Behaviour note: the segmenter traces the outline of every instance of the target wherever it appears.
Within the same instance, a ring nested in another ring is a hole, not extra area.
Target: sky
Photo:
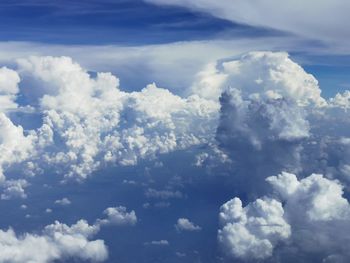
[[[2,0],[0,4],[0,210],[0,262],[23,263],[78,262],[173,263],[254,262],[273,263],[304,262],[343,263],[349,258],[350,202],[350,121],[348,113],[350,106],[350,36],[347,29],[349,4],[346,0],[285,0],[216,0],[72,0]]]

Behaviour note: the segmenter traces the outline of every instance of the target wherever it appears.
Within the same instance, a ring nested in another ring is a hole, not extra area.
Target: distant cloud
[[[122,206],[118,206],[120,207],[110,207],[105,210],[104,213],[107,217],[105,219],[101,219],[96,222],[101,225],[119,225],[117,226],[126,225],[135,225],[137,222],[137,217],[135,211],[127,212],[126,208]]]
[[[145,196],[148,198],[151,198],[166,199],[164,200],[169,199],[175,198],[176,199],[183,198],[183,194],[180,191],[176,190],[175,191],[169,190],[158,190],[151,188],[145,192]]]
[[[155,241],[145,242],[144,245],[148,245],[163,246],[168,246],[169,244],[170,243],[166,240],[158,240],[160,241]]]
[[[66,206],[71,204],[71,202],[68,198],[64,197],[64,198],[56,200],[55,203],[56,204],[63,206]]]
[[[175,223],[175,228],[179,231],[200,231],[201,229],[201,227],[197,225],[196,225],[188,219],[186,218],[179,218],[177,221],[176,225]]]

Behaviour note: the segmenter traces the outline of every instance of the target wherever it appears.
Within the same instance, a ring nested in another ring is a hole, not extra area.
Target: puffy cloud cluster
[[[55,171],[68,179],[83,180],[100,167],[106,165],[134,165],[141,159],[152,159],[161,154],[198,145],[207,145],[211,150],[199,154],[196,150],[195,166],[201,166],[214,162],[232,166],[234,177],[240,180],[240,191],[248,198],[258,193],[249,191],[255,187],[261,192],[265,191],[265,177],[284,171],[298,173],[301,177],[316,172],[325,176],[314,175],[298,180],[294,175],[286,173],[278,177],[268,178],[278,196],[268,196],[244,206],[239,199],[233,199],[221,208],[219,239],[228,254],[244,260],[292,256],[296,250],[306,261],[314,257],[326,262],[346,256],[346,238],[341,232],[348,227],[348,205],[339,182],[330,180],[336,178],[343,183],[350,178],[349,128],[350,122],[346,111],[348,107],[348,91],[329,100],[323,99],[316,79],[291,60],[286,53],[252,52],[243,56],[239,59],[212,64],[198,74],[189,97],[183,98],[153,84],[149,85],[139,92],[126,92],[120,89],[118,79],[110,73],[90,73],[67,57],[35,57],[19,60],[17,72],[6,69],[0,72],[5,78],[0,83],[4,96],[10,98],[17,110],[24,106],[34,107],[35,117],[40,116],[41,123],[38,127],[27,130],[11,121],[8,109],[0,111],[0,163],[3,193],[1,198],[26,197],[24,190],[30,183],[30,178],[23,179],[22,175],[31,176],[46,170]],[[106,209],[104,219],[98,219],[89,231],[108,224],[133,225],[137,222],[135,211],[127,212],[123,206]],[[169,189],[159,190],[148,188],[145,192],[145,197],[164,200],[186,197],[185,193]],[[201,228],[183,217],[177,225],[180,230],[198,230]],[[73,234],[66,226],[58,233]],[[16,101],[15,97],[20,91],[23,101]],[[342,241],[337,251],[335,243]],[[68,203],[61,199],[56,204]],[[46,232],[42,235],[51,235],[55,232]],[[23,81],[18,87],[19,77]],[[163,201],[162,206],[170,204]],[[315,240],[309,243],[305,240]]]
[[[197,155],[196,165],[201,166],[205,165],[210,167],[211,163],[220,160],[227,165],[232,160],[233,168],[232,172],[242,185],[246,187],[245,191],[250,191],[254,188],[258,189],[267,176],[283,171],[287,171],[306,175],[315,172],[321,173],[330,178],[349,178],[349,163],[350,157],[346,142],[350,136],[348,132],[350,124],[347,114],[348,102],[347,91],[327,100],[321,97],[321,91],[315,78],[306,72],[296,63],[291,60],[285,52],[251,52],[238,59],[222,61],[215,65],[211,64],[203,71],[198,74],[197,80],[192,87],[192,92],[209,100],[219,101],[221,107],[219,123],[217,127],[216,136],[217,145],[213,144],[211,150]],[[219,150],[219,158],[214,158],[215,149]]]
[[[24,172],[16,177],[40,173],[46,169],[57,171],[67,179],[83,180],[102,164],[109,163],[116,165],[134,165],[142,158],[153,158],[157,155],[203,143],[213,138],[218,109],[218,104],[195,95],[186,98],[182,98],[152,84],[138,92],[124,92],[119,89],[119,80],[110,73],[97,73],[95,78],[69,57],[31,57],[18,60],[18,67],[17,71],[6,68],[0,68],[0,97],[10,103],[2,103],[3,108],[0,112],[0,149],[2,153],[0,160],[0,174],[2,181],[6,181],[4,173],[15,164],[22,165]],[[33,118],[43,117],[41,127],[26,131],[19,125],[14,124],[7,113],[9,109],[18,109],[16,96],[21,93],[21,107],[31,107],[34,111]],[[2,185],[8,188],[10,183]],[[25,198],[25,195],[16,194]],[[20,79],[22,82],[19,88]]]
[[[13,198],[26,198],[27,196],[27,194],[25,192],[25,188],[29,186],[29,183],[24,179],[19,179],[17,180],[8,180],[4,181],[2,185],[4,189],[2,194],[1,195],[1,199],[3,200],[7,200]]]
[[[276,177],[270,177],[266,180],[273,186],[275,196],[269,195],[243,206],[241,199],[235,198],[222,206],[220,216],[221,228],[218,234],[218,238],[226,254],[245,261],[264,260],[271,262],[311,262],[345,262],[348,254],[346,230],[350,226],[349,203],[343,194],[343,186],[349,186],[350,162],[349,142],[348,91],[326,100],[321,97],[319,88],[316,80],[288,58],[285,53],[254,52],[243,56],[240,60],[228,61],[216,66],[213,76],[221,75],[214,82],[216,86],[209,83],[206,88],[220,91],[220,118],[216,136],[218,146],[233,162],[232,176],[241,187],[235,191],[249,199],[267,191],[264,181],[269,175],[287,171]],[[198,94],[209,94],[198,88]],[[301,174],[299,181],[293,173]]]
[[[152,157],[160,153],[164,153],[204,142],[213,131],[209,124],[217,112],[217,104],[194,96],[184,99],[152,84],[148,86],[140,92],[125,93],[119,89],[119,80],[109,73],[97,73],[96,78],[92,78],[87,72],[69,58],[65,57],[56,58],[52,57],[30,57],[32,58],[19,60],[19,71],[32,86],[36,87],[32,93],[28,93],[29,101],[38,101],[44,115],[42,127],[36,131],[38,144],[48,164],[66,168],[65,178],[84,179],[96,169],[102,162],[111,162],[122,165],[133,165],[141,158]]]
[[[78,258],[82,260],[97,262],[104,261],[108,256],[108,252],[103,240],[96,240],[90,241],[89,238],[97,232],[94,226],[90,226],[85,220],[79,220],[76,224],[69,226],[56,221],[54,224],[46,226],[42,234],[32,234],[28,233],[21,235],[16,235],[13,229],[4,230],[0,230],[0,245],[1,249],[0,262],[29,262],[46,263],[61,259],[65,259]]]
[[[219,242],[223,245],[225,252],[238,258],[249,259],[263,259],[272,255],[274,246],[280,241],[286,240],[290,236],[291,232],[290,226],[283,217],[284,213],[281,203],[273,199],[266,198],[264,199],[259,199],[243,208],[240,198],[234,198],[222,206],[220,210],[220,222],[223,227],[219,230],[218,235]]]
[[[68,260],[77,259],[92,262],[100,262],[105,261],[108,257],[108,250],[103,240],[91,240],[100,230],[103,225],[134,225],[137,220],[136,215],[134,211],[128,212],[125,207],[111,207],[104,210],[107,218],[103,219],[97,219],[94,224],[89,225],[87,221],[82,219],[70,226],[56,221],[52,224],[45,227],[41,232],[36,234],[28,233],[17,235],[12,228],[5,231],[0,229],[0,248],[2,252],[0,256],[0,262],[26,262],[47,263],[59,260]]]
[[[294,174],[283,173],[277,176],[268,177],[267,180],[272,186],[277,196],[260,198],[243,208],[240,199],[235,198],[223,205],[220,212],[220,220],[222,227],[218,233],[219,242],[223,245],[224,250],[228,255],[245,260],[269,258],[269,262],[276,262],[282,258],[284,262],[308,262],[312,261],[323,262],[346,262],[336,260],[344,260],[349,257],[349,250],[347,230],[350,226],[350,205],[343,195],[343,188],[339,181],[328,179],[319,174],[313,174],[299,181]]]

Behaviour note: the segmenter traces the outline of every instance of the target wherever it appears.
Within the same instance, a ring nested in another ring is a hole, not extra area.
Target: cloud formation
[[[119,80],[110,73],[97,73],[96,78],[92,78],[87,71],[67,57],[29,57],[31,58],[18,60],[18,71],[24,82],[20,89],[26,101],[33,105],[42,116],[42,125],[37,129],[25,133],[20,125],[14,125],[5,113],[1,113],[2,123],[0,130],[3,152],[0,162],[1,169],[15,163],[23,162],[27,172],[34,174],[37,167],[54,167],[68,179],[84,180],[103,163],[111,163],[115,165],[135,165],[139,159],[152,158],[159,154],[185,148],[205,142],[209,140],[214,131],[210,124],[217,114],[217,103],[203,99],[195,95],[183,99],[165,89],[158,88],[154,83],[148,86],[139,92],[126,93],[119,89]],[[7,92],[18,92],[18,73],[12,70],[4,69],[1,73],[9,75],[5,78],[12,86]]]
[[[90,262],[100,262],[105,261],[108,257],[108,249],[103,240],[91,240],[100,230],[101,226],[112,225],[132,225],[136,224],[137,218],[134,211],[128,212],[125,207],[110,207],[105,210],[106,219],[97,219],[95,223],[90,225],[84,218],[69,226],[56,220],[53,224],[45,226],[41,233],[25,233],[18,236],[12,228],[5,230],[0,230],[0,247],[2,252],[0,256],[0,262],[26,262],[47,263],[59,260],[68,260],[77,259]]]
[[[177,221],[177,223],[175,225],[176,230],[181,231],[200,231],[201,229],[201,227],[197,225],[196,225],[188,219],[186,218],[179,218]]]
[[[242,207],[242,202],[237,197],[221,206],[220,219],[222,227],[218,233],[219,242],[223,245],[223,249],[228,255],[245,260],[270,258],[270,262],[277,262],[282,259],[285,263],[297,260],[301,262],[313,260],[321,262],[343,262],[348,256],[348,238],[346,229],[350,226],[350,204],[344,197],[343,187],[339,181],[326,179],[321,174],[313,174],[303,179],[298,180],[296,175],[285,172],[277,176],[268,177],[266,181],[270,184],[277,195],[273,197],[265,197]]]

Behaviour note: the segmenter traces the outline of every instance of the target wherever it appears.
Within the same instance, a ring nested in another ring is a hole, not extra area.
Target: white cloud
[[[224,250],[227,255],[243,259],[264,259],[272,255],[274,246],[278,243],[286,240],[291,235],[291,227],[283,217],[284,212],[281,203],[275,200],[267,198],[259,199],[245,207],[242,207],[242,203],[239,198],[235,198],[221,206],[219,218],[222,227],[218,232],[218,239]]]
[[[17,105],[15,101],[16,100],[16,96],[19,91],[18,85],[20,81],[19,75],[16,71],[9,69],[6,67],[2,67],[0,70],[0,112],[3,112],[17,108]]]
[[[350,226],[350,205],[343,195],[343,187],[339,181],[326,179],[322,175],[314,174],[300,180],[293,174],[283,172],[278,176],[273,176],[266,179],[271,184],[277,196],[273,198],[266,197],[259,199],[243,208],[241,201],[237,198],[231,200],[221,207],[220,218],[222,227],[218,233],[219,240],[228,255],[246,260],[251,259],[263,259],[271,257],[269,262],[278,262],[285,259],[303,261],[332,262],[332,259],[344,260],[349,257],[349,250],[347,230]]]
[[[183,198],[183,193],[177,190],[176,191],[168,190],[158,190],[150,188],[145,192],[145,196],[148,198],[152,198],[167,199],[175,198],[176,199]]]
[[[104,261],[108,256],[107,248],[102,240],[96,240],[90,241],[89,239],[93,232],[93,226],[89,226],[86,221],[82,220],[71,226],[68,226],[57,221],[54,224],[46,226],[41,234],[34,234],[26,233],[22,235],[16,235],[12,229],[6,230],[8,231],[0,230],[0,248],[2,252],[0,256],[0,262],[28,262],[45,263],[52,262],[56,260],[60,260],[72,258],[77,258],[83,260],[98,262]]]
[[[188,219],[186,218],[179,218],[177,221],[176,225],[175,223],[175,228],[179,231],[200,231],[201,229],[201,227],[197,225],[196,225]]]
[[[325,101],[321,96],[321,91],[318,85],[318,82],[312,75],[305,72],[302,67],[290,59],[288,53],[278,52],[251,52],[244,55],[239,59],[226,61],[216,65],[209,64],[207,68],[198,74],[197,78],[192,87],[192,92],[201,96],[214,100],[218,99],[222,92],[229,87],[240,90],[244,96],[258,96],[264,98],[288,98],[294,100],[300,105],[307,105],[311,103],[318,105],[325,105]]]
[[[16,180],[7,180],[3,182],[2,186],[4,189],[2,194],[1,195],[1,199],[4,200],[8,200],[14,198],[27,198],[27,194],[25,192],[25,188],[29,186],[29,183],[24,179],[20,179]]]
[[[119,80],[110,73],[98,73],[96,78],[91,78],[86,71],[67,57],[33,57],[19,60],[19,73],[39,91],[28,94],[29,101],[38,101],[44,116],[42,127],[34,132],[39,150],[43,152],[43,159],[51,166],[67,167],[65,177],[81,180],[85,178],[98,168],[100,164],[110,162],[121,165],[134,165],[141,158],[151,158],[158,154],[165,153],[205,142],[209,139],[215,128],[211,123],[217,115],[218,106],[216,102],[208,101],[197,96],[191,96],[185,99],[175,95],[165,89],[158,88],[153,83],[139,92],[126,93],[119,90]],[[56,142],[60,143],[58,151],[54,152],[49,151]]]
[[[136,214],[134,210],[133,210],[129,212],[128,213],[126,208],[122,206],[118,206],[120,207],[111,207],[107,208],[104,212],[107,218],[99,220],[98,219],[98,224],[103,225],[121,225],[119,226],[126,225],[135,225],[137,222],[137,218]]]
[[[56,204],[63,206],[67,206],[71,204],[71,202],[68,198],[64,197],[64,198],[56,200],[55,203]]]
[[[71,226],[56,221],[52,224],[45,226],[41,233],[25,233],[17,236],[12,227],[5,231],[0,229],[0,248],[2,252],[0,256],[0,262],[24,262],[47,263],[59,260],[77,259],[92,262],[100,262],[105,261],[108,257],[108,250],[103,240],[91,240],[100,230],[102,226],[113,225],[134,225],[137,221],[136,215],[134,211],[128,212],[125,207],[110,207],[103,212],[107,217],[104,219],[97,219],[95,223],[91,225],[85,220],[81,219]],[[51,214],[52,210],[48,208],[46,212]],[[30,214],[25,217],[29,218]]]
[[[157,241],[146,242],[143,244],[148,245],[163,246],[168,246],[169,244],[170,243],[166,240],[161,240]]]

